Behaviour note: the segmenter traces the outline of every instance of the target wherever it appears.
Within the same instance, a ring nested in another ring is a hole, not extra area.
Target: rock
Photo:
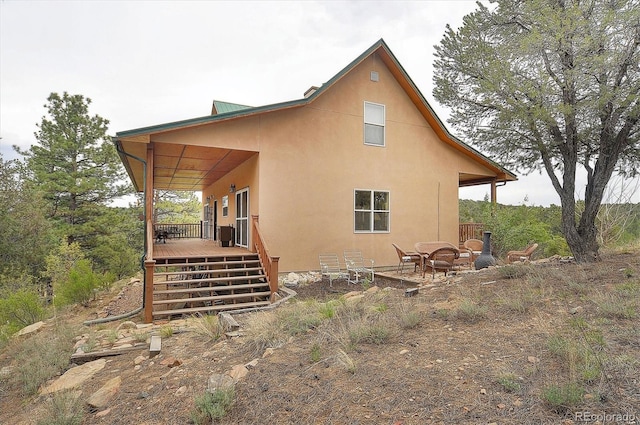
[[[43,321],[39,321],[39,322],[34,323],[23,328],[15,334],[17,335],[15,336],[21,336],[36,332],[44,326],[44,322]]]
[[[122,323],[117,327],[117,331],[119,331],[129,329],[137,329],[137,326],[135,322],[131,321],[126,321]]]
[[[360,291],[351,291],[341,296],[345,299],[348,299],[355,296],[361,296],[362,294],[362,292]]]
[[[409,352],[409,350],[405,349],[402,350],[398,353],[401,355],[403,355]]]
[[[365,291],[365,294],[369,294],[378,292],[381,289],[377,286],[373,286],[369,288]]]
[[[576,314],[583,310],[583,307],[579,306],[575,307],[570,309],[570,314]]]
[[[233,378],[228,375],[224,374],[212,374],[209,378],[207,388],[207,392],[213,393],[217,390],[223,390],[234,387],[235,382]]]
[[[294,272],[290,272],[287,276],[284,281],[284,285],[287,287],[297,287],[299,284],[300,280],[300,276]]]
[[[182,386],[176,390],[175,394],[173,395],[178,396],[184,395],[187,391],[187,386]]]
[[[240,329],[240,325],[229,313],[223,312],[218,315],[218,319],[220,324],[226,332],[237,331]]]
[[[104,384],[100,389],[90,396],[86,403],[93,408],[99,409],[105,407],[108,403],[111,398],[117,393],[120,387],[121,383],[121,378],[122,377],[118,376],[111,379]]]
[[[94,415],[98,418],[104,417],[110,413],[111,409],[110,408],[101,411],[95,414],[97,415]]]
[[[351,296],[347,298],[345,298],[345,301],[352,303],[357,302],[363,298],[364,298],[364,295],[362,294],[358,294],[360,295]]]
[[[257,359],[255,359],[250,362],[246,364],[245,363],[245,367],[249,369],[254,368],[257,366],[259,360]]]
[[[487,394],[486,388],[485,390],[483,387],[480,391],[480,394],[485,395]]]
[[[533,356],[528,356],[527,360],[528,360],[529,363],[533,363],[534,364],[539,362],[540,361],[537,357]]]
[[[64,374],[49,385],[40,390],[40,394],[48,394],[62,390],[76,387],[80,385],[85,381],[93,376],[95,373],[104,368],[106,364],[106,359],[102,358],[94,361],[89,362],[79,366],[74,367],[66,371]]]
[[[269,347],[270,348],[265,349],[264,354],[263,352],[262,358],[265,358],[273,354],[275,350],[273,348]]]
[[[139,365],[144,362],[147,358],[144,356],[137,356],[134,360],[134,364],[137,365]]]
[[[162,365],[165,365],[171,368],[179,366],[182,364],[182,361],[173,357],[168,357],[159,363]]]
[[[228,372],[228,375],[232,377],[233,378],[235,382],[237,382],[245,377],[248,373],[248,369],[243,365],[236,365],[234,366],[233,366],[232,370]]]

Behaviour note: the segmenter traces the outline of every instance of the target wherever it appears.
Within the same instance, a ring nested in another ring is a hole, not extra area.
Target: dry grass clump
[[[60,374],[68,367],[70,357],[73,352],[73,342],[74,332],[69,326],[57,325],[53,329],[33,335],[27,340],[23,341],[15,355],[17,365],[11,376],[11,381],[20,387],[24,395],[32,395],[36,393],[42,384],[51,378]]]
[[[221,324],[217,315],[205,315],[199,314],[193,323],[194,328],[196,333],[205,337],[212,341],[216,341],[220,339],[224,332],[224,330]]]
[[[62,391],[52,395],[52,396],[47,402],[43,414],[39,414],[42,418],[38,420],[37,425],[81,425],[85,415],[84,404],[80,397],[80,392],[76,391]]]

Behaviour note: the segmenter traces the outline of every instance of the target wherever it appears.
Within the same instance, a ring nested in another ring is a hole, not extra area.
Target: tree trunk
[[[565,191],[560,192],[562,208],[562,230],[566,241],[576,261],[580,263],[599,261],[600,257],[598,252],[599,248],[597,241],[597,231],[594,220],[581,220],[581,224],[579,227],[576,222],[575,201],[573,196],[567,193],[574,193],[572,188],[571,192]]]
[[[592,229],[582,232],[577,229],[575,223],[575,219],[571,217],[571,223],[566,223],[563,216],[563,231],[568,245],[575,259],[578,263],[582,263],[600,261],[599,248],[596,237],[597,233],[594,226]]]

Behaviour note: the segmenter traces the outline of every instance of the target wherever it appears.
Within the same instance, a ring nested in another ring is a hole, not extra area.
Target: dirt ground
[[[583,265],[553,261],[534,265],[525,277],[506,279],[496,268],[432,281],[427,278],[415,296],[407,297],[404,290],[419,286],[406,275],[399,281],[394,270],[386,277],[376,276],[375,286],[385,291],[383,315],[401,311],[413,311],[421,318],[415,326],[395,330],[383,343],[361,343],[348,347],[333,333],[337,328],[317,327],[291,337],[266,358],[248,340],[249,328],[259,313],[234,315],[242,327],[239,334],[213,342],[182,322],[157,324],[149,333],[174,325],[173,335],[162,339],[162,352],[151,359],[147,349],[108,358],[106,366],[77,389],[79,399],[86,399],[114,376],[122,377],[121,387],[104,408],[86,411],[82,424],[188,424],[195,399],[206,391],[209,375],[226,373],[236,366],[252,363],[247,374],[235,384],[235,403],[220,424],[578,424],[580,412],[628,415],[626,423],[640,423],[640,314],[639,291],[632,292],[631,307],[637,309],[635,315],[605,315],[596,298],[605,293],[640,287],[640,257],[636,251],[603,255],[602,263]],[[576,374],[549,346],[550,337],[570,331],[574,323],[588,323],[588,332],[597,331],[603,341],[596,352],[603,371],[591,380],[582,380],[585,391],[578,403],[571,406],[551,406],[545,401],[544,388],[565,383]],[[7,377],[0,379],[0,424],[33,424],[49,413],[46,406],[51,395],[25,397]],[[119,314],[136,306],[141,286],[131,284],[89,307],[76,310],[66,319],[78,323],[105,314]],[[298,293],[289,303],[333,300],[355,290],[368,290],[371,285],[349,285],[342,279],[330,285],[324,280],[293,288]],[[485,307],[477,317],[462,315],[461,305],[470,300],[475,306]],[[0,366],[14,365],[15,343],[0,354]],[[335,361],[339,352],[346,352],[354,367],[347,371]],[[122,321],[86,328],[82,332],[93,332],[117,327]],[[513,387],[500,382],[500,378],[514,377]],[[179,366],[167,367],[166,359],[178,359]],[[129,319],[142,324],[140,314]],[[526,300],[520,309],[513,300]]]

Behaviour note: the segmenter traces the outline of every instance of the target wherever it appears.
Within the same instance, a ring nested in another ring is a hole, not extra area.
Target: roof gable
[[[138,141],[149,140],[151,135],[186,128],[211,124],[222,121],[233,120],[286,109],[302,107],[313,102],[343,78],[357,66],[372,55],[377,54],[441,141],[449,145],[463,155],[495,172],[497,181],[508,181],[517,180],[516,176],[476,150],[451,134],[440,119],[384,41],[380,39],[320,87],[313,87],[314,90],[308,90],[303,98],[296,100],[256,107],[252,107],[214,100],[211,115],[116,133],[115,141]]]

